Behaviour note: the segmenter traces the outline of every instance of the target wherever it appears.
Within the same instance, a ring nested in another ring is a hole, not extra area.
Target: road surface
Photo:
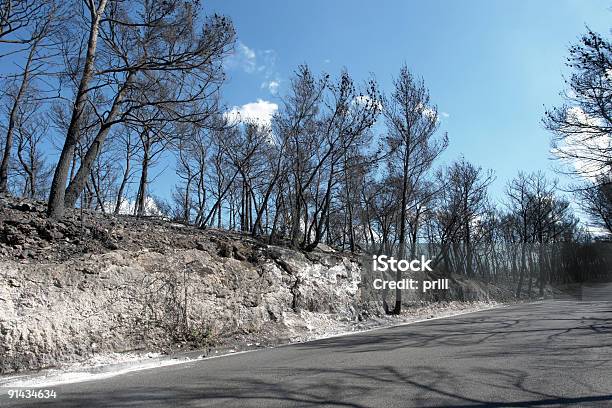
[[[612,301],[589,301],[555,300],[513,306],[431,321],[299,344],[125,374],[103,380],[53,386],[58,399],[45,401],[8,400],[5,391],[0,399],[0,406],[107,407],[292,407],[315,406],[354,407],[476,407],[579,406],[612,407]]]

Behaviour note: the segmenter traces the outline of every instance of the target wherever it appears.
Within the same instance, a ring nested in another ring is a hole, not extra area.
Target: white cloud
[[[233,53],[226,59],[225,64],[227,68],[232,69],[241,69],[248,73],[254,73],[257,69],[257,55],[255,51],[240,41],[238,41],[235,48]]]
[[[242,42],[238,42],[238,45],[240,50],[246,58],[250,60],[254,60],[256,57],[255,51],[254,51],[247,46],[243,43]]]
[[[266,88],[272,95],[276,95],[278,92],[280,85],[280,81],[278,80],[271,80],[269,81],[264,81],[261,85],[261,89]]]
[[[152,197],[147,196],[145,199],[145,203],[144,216],[161,216],[163,215],[156,202]],[[136,207],[136,202],[128,199],[124,198],[120,204],[119,214],[126,215],[134,215]],[[115,202],[109,202],[104,204],[105,210],[110,213],[114,212],[115,206]]]
[[[434,109],[427,107],[425,107],[422,112],[423,114],[424,115],[429,117],[430,119],[437,118],[437,113]]]
[[[280,76],[276,68],[277,55],[275,51],[269,49],[261,52],[260,65],[258,68],[258,72],[263,76],[262,88],[268,89],[268,90],[272,95],[276,95],[278,93],[281,82]]]
[[[364,106],[365,105],[371,105],[373,104],[372,100],[369,96],[365,95],[359,95],[354,98],[353,103]],[[376,101],[376,105],[379,111],[382,111],[382,104],[380,101]]]
[[[553,147],[551,151],[554,155],[571,163],[578,172],[588,179],[595,180],[604,170],[603,163],[606,162],[605,152],[612,146],[612,136],[604,134],[598,134],[582,130],[579,124],[594,127],[603,126],[600,119],[591,117],[579,107],[570,107],[567,112],[567,117],[568,121],[578,126],[568,126],[566,130],[571,134],[563,140],[560,144]]]
[[[277,57],[275,51],[271,49],[261,50],[254,50],[242,42],[238,41],[233,53],[226,59],[224,64],[226,69],[242,70],[247,73],[255,75],[262,79],[261,88],[266,89],[274,96],[278,93],[281,82],[280,76],[276,69],[276,61]]]
[[[422,109],[422,114],[432,119],[435,118],[438,122],[441,121],[441,117],[446,118],[450,116],[447,112],[441,112],[437,111],[437,108],[427,107],[429,106],[423,106],[421,103],[418,108]]]
[[[269,125],[274,114],[278,109],[278,105],[272,102],[260,99],[256,100],[258,101],[245,104],[241,106],[235,106],[226,113],[226,117],[230,120],[235,121],[255,121],[265,125]]]

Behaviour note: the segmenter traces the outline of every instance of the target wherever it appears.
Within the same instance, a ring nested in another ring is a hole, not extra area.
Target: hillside
[[[58,222],[45,218],[43,203],[2,197],[0,211],[0,373],[49,367],[85,360],[94,356],[138,350],[167,353],[188,349],[199,349],[205,355],[216,349],[262,347],[364,328],[397,323],[475,307],[467,303],[447,301],[434,306],[414,299],[401,317],[381,316],[380,303],[362,297],[360,256],[336,251],[323,245],[313,252],[302,252],[227,231],[205,230],[153,218],[117,217],[75,210]],[[512,300],[511,291],[476,282],[453,279],[454,294],[474,301]]]

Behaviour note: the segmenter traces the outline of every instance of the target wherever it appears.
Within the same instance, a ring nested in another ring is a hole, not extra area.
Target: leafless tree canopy
[[[556,157],[564,161],[569,172],[578,177],[579,183],[574,188],[583,204],[583,209],[592,217],[594,224],[612,233],[612,203],[610,194],[612,175],[612,42],[589,29],[581,38],[579,43],[570,48],[567,64],[574,71],[567,82],[568,89],[563,95],[567,103],[547,111],[543,120],[544,124],[553,134],[553,147]]]
[[[48,199],[48,216],[60,219],[67,209],[79,207],[110,214],[158,215],[200,228],[224,228],[307,251],[326,246],[356,253],[391,254],[404,258],[430,256],[439,275],[515,282],[517,295],[543,291],[546,284],[596,278],[606,271],[598,254],[600,246],[578,220],[556,182],[540,172],[517,174],[501,197],[492,197],[488,190],[495,177],[493,170],[484,169],[462,157],[442,163],[440,158],[448,146],[449,136],[439,130],[442,119],[424,80],[404,66],[399,68],[391,90],[383,93],[375,79],[354,79],[348,70],[330,74],[313,72],[307,65],[297,67],[270,123],[231,116],[221,100],[224,58],[232,51],[236,33],[229,17],[208,14],[197,0],[72,0],[65,2],[34,0],[6,0],[0,5],[0,59],[10,55],[23,62],[2,81],[0,193]],[[611,146],[612,66],[610,41],[590,30],[569,52],[568,64],[574,72],[567,82],[566,103],[547,112],[543,123],[553,134],[554,154],[571,165],[571,171],[586,181],[576,188],[580,202],[596,224],[612,234]],[[173,176],[174,193],[166,199],[155,198],[155,181]],[[388,313],[399,313],[402,306],[401,291],[386,294],[384,306]],[[53,146],[60,154],[55,163],[47,153]]]

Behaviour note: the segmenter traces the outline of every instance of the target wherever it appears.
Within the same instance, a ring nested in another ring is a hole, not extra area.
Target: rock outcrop
[[[304,312],[332,316],[336,319],[356,320],[359,313],[359,266],[356,259],[332,254],[318,253],[306,254],[278,247],[242,242],[240,247],[216,237],[193,249],[167,249],[164,253],[145,249],[134,251],[119,250],[85,256],[60,262],[25,263],[17,261],[0,261],[0,372],[41,368],[86,358],[95,353],[146,349],[167,351],[182,346],[205,348],[229,341],[244,342],[251,341],[278,342],[309,328],[299,314]]]

